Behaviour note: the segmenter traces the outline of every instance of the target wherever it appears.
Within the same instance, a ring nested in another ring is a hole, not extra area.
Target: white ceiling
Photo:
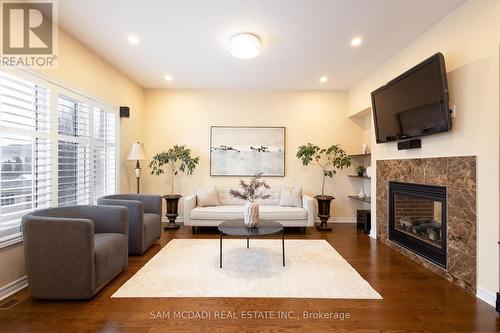
[[[270,89],[345,89],[350,87],[461,4],[465,0],[176,0],[60,0],[59,5],[59,22],[63,28],[145,88],[228,89],[247,89],[251,90]],[[229,37],[240,32],[251,32],[259,35],[263,43],[262,52],[256,59],[247,60],[234,58],[227,49]],[[357,48],[351,47],[350,40],[358,35],[363,37],[363,44]],[[140,45],[131,45],[126,39],[131,32],[140,38]],[[322,84],[317,80],[325,74],[329,82]],[[175,78],[169,83],[164,80],[165,73]]]

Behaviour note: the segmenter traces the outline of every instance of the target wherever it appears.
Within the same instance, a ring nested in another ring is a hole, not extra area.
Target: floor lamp
[[[137,181],[137,192],[139,195],[140,189],[140,183],[141,169],[139,161],[144,160],[146,160],[144,149],[142,144],[138,142],[134,143],[133,144],[131,150],[127,158],[127,160],[134,160],[136,161],[135,174]]]

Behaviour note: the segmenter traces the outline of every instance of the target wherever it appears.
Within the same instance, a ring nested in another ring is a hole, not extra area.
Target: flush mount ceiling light
[[[362,38],[358,36],[358,37],[353,38],[351,41],[351,45],[354,47],[360,46],[362,42]]]
[[[256,57],[260,52],[261,46],[261,42],[260,38],[256,35],[251,33],[240,33],[231,37],[229,48],[232,55],[238,58],[243,59],[250,59]]]
[[[322,83],[326,83],[328,81],[328,77],[327,76],[324,76],[320,77],[319,81]]]
[[[138,37],[134,35],[130,34],[127,36],[127,40],[133,45],[135,45],[139,44],[140,41]]]
[[[164,76],[165,81],[170,82],[174,79],[173,78],[172,76],[167,74],[167,75]]]

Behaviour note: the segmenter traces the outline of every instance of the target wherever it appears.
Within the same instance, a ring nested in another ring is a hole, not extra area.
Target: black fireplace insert
[[[446,187],[440,186],[395,182],[389,182],[389,221],[388,225],[389,239],[403,247],[427,259],[441,267],[446,268],[446,248],[447,212],[446,201],[447,196]]]

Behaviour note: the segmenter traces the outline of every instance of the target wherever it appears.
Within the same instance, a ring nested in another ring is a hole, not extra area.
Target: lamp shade
[[[133,144],[130,152],[127,158],[127,160],[144,160],[146,159],[144,149],[142,144],[138,142],[137,142]]]

